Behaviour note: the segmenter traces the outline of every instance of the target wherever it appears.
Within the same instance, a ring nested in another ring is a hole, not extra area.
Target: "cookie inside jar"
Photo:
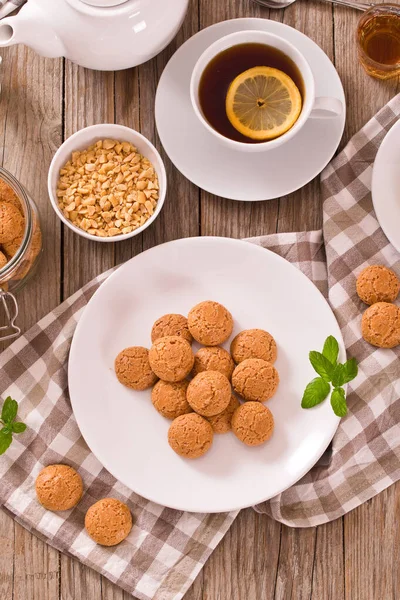
[[[38,261],[42,248],[42,234],[36,206],[16,179],[4,169],[0,169],[0,288],[4,291],[13,291],[22,286],[31,274]]]

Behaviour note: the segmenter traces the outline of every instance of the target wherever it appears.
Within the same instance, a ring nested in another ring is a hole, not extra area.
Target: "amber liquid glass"
[[[367,73],[373,77],[380,79],[389,79],[400,75],[400,4],[382,4],[374,7],[367,11],[361,18],[358,25],[357,34],[358,51],[360,61]]]

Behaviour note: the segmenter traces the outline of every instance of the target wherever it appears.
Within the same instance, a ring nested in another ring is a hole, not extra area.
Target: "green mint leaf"
[[[332,383],[334,387],[339,387],[343,385],[345,377],[344,368],[343,364],[337,364],[334,370],[332,377]]]
[[[346,416],[347,412],[347,408],[345,392],[342,387],[336,387],[333,391],[331,397],[331,404],[334,412],[338,417],[342,417]]]
[[[6,430],[6,428],[3,428],[0,432],[0,455],[5,453],[11,444],[12,440],[12,434],[11,432]]]
[[[329,336],[325,341],[322,353],[333,365],[336,365],[339,353],[339,345],[337,341],[333,336]]]
[[[21,422],[14,422],[12,425],[12,431],[15,433],[21,433],[25,431],[27,427],[26,424],[25,424]]]
[[[332,380],[333,373],[334,371],[334,367],[330,361],[324,355],[319,352],[315,351],[311,351],[309,354],[309,359],[315,371],[325,380],[329,382]]]
[[[343,364],[343,383],[347,383],[351,381],[356,377],[358,373],[358,369],[357,362],[355,358],[351,358],[347,362]]]
[[[319,377],[314,379],[307,385],[303,395],[302,402],[301,404],[302,408],[311,408],[319,404],[325,400],[329,393],[331,388],[329,383],[322,378],[323,377]]]
[[[17,415],[18,403],[9,396],[4,402],[2,409],[1,418],[4,423],[9,423],[14,420]]]

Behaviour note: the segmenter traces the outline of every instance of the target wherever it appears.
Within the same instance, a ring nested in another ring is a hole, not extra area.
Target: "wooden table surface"
[[[165,155],[169,181],[169,191],[164,209],[155,224],[141,236],[125,243],[101,244],[86,241],[60,225],[49,203],[46,187],[47,171],[51,158],[63,139],[84,126],[104,122],[116,122],[140,130],[160,147],[153,118],[154,98],[158,80],[167,61],[181,43],[198,31],[216,22],[237,17],[263,17],[282,21],[305,33],[317,42],[334,62],[344,84],[348,107],[347,124],[341,146],[380,108],[399,90],[399,81],[379,82],[368,78],[357,62],[354,34],[359,14],[353,10],[329,5],[319,1],[301,0],[284,11],[270,11],[255,5],[249,0],[192,0],[186,20],[176,39],[161,55],[136,69],[112,74],[85,70],[62,59],[44,59],[22,46],[3,51],[2,86],[0,105],[1,164],[24,183],[40,207],[44,233],[45,252],[40,272],[18,297],[21,310],[20,322],[25,330],[96,275],[148,248],[169,240],[202,234],[239,238],[269,233],[320,228],[322,217],[318,179],[288,197],[267,202],[245,203],[224,200],[199,190],[176,170]],[[291,529],[249,509],[242,511],[198,577],[184,600],[306,600],[394,600],[400,598],[400,537],[398,523],[400,485],[395,485],[336,522],[310,529]],[[130,597],[96,573],[44,544],[0,511],[0,600],[75,600],[126,600]]]

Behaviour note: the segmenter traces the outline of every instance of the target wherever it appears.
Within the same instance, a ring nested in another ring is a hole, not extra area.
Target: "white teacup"
[[[234,149],[249,152],[258,152],[272,149],[285,143],[297,134],[309,118],[330,118],[339,116],[343,110],[342,102],[338,98],[330,97],[316,97],[314,77],[309,64],[304,56],[294,45],[277,35],[262,31],[250,30],[230,34],[216,41],[205,50],[198,60],[193,70],[190,85],[190,94],[192,105],[196,115],[209,132],[225,144]],[[271,46],[281,51],[294,62],[301,74],[304,84],[304,93],[302,110],[295,124],[286,133],[274,139],[258,143],[250,143],[235,141],[219,133],[208,121],[204,115],[199,100],[199,86],[203,72],[212,59],[223,51],[236,45],[249,43],[257,43]]]

